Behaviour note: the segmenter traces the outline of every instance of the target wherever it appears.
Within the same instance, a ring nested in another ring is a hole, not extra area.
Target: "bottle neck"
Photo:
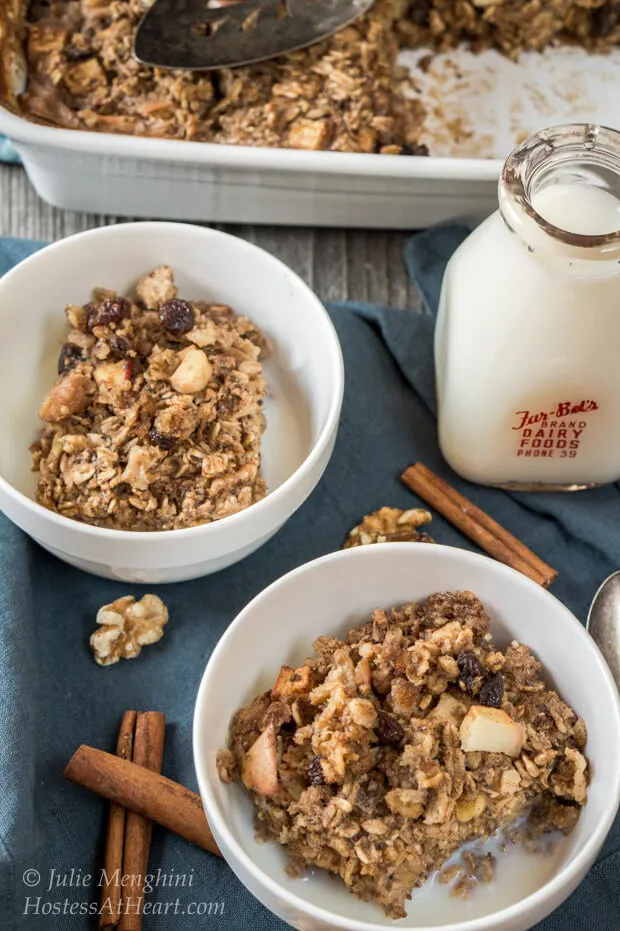
[[[534,258],[546,265],[579,276],[597,277],[620,273],[620,133],[606,128],[586,124],[558,127],[535,134],[513,151],[504,165],[499,184],[499,207],[506,226]]]

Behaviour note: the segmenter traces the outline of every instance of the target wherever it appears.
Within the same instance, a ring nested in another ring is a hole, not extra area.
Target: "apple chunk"
[[[283,698],[292,698],[307,694],[312,690],[313,684],[313,679],[312,670],[307,666],[302,666],[295,669],[285,665],[282,666],[275,684],[272,690],[272,696],[274,699]]]
[[[277,794],[279,787],[278,780],[276,732],[273,723],[265,729],[246,753],[242,763],[242,781],[247,788],[265,796]]]
[[[515,758],[520,755],[524,740],[523,728],[516,722],[503,710],[485,706],[472,705],[463,720],[460,729],[461,748],[466,752],[473,751],[502,753]]]

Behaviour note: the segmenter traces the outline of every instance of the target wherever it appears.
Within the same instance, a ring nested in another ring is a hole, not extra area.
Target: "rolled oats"
[[[163,637],[164,627],[168,620],[168,610],[160,598],[152,594],[146,594],[138,601],[132,596],[125,596],[99,609],[96,620],[99,627],[91,636],[89,641],[96,662],[102,666],[113,665],[121,659],[133,659],[140,655],[142,647],[155,643]]]
[[[172,269],[161,266],[139,280],[137,301],[98,289],[94,301],[84,307],[69,306],[65,311],[71,328],[60,353],[58,379],[42,403],[38,414],[46,424],[32,449],[35,468],[39,473],[35,499],[41,504],[68,517],[100,526],[128,530],[169,530],[217,520],[241,510],[264,497],[266,490],[260,471],[260,444],[266,421],[262,412],[265,389],[261,360],[266,343],[251,322],[223,305],[178,300]],[[209,333],[209,339],[196,340],[196,333]]]
[[[433,594],[425,601],[386,611],[377,609],[367,623],[351,630],[345,640],[324,635],[315,642],[315,655],[298,668],[282,667],[274,687],[237,712],[232,720],[228,747],[218,753],[218,769],[224,782],[241,779],[253,794],[258,838],[280,841],[289,852],[293,876],[312,866],[326,869],[340,876],[352,893],[383,908],[391,918],[403,918],[405,902],[433,871],[438,870],[467,842],[480,841],[508,826],[508,841],[518,840],[530,851],[542,849],[537,839],[554,830],[571,831],[588,794],[589,767],[583,752],[586,738],[585,725],[540,676],[541,667],[526,646],[513,642],[503,654],[494,647],[484,607],[471,592]],[[478,884],[494,878],[495,858],[471,849],[441,875],[455,896],[468,897]],[[481,685],[502,665],[501,708],[478,704]],[[464,735],[477,749],[464,749]],[[462,683],[463,674],[471,681],[469,692]],[[524,826],[513,826],[530,812]]]

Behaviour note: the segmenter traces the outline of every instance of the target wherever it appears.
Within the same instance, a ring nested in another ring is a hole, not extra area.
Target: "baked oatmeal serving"
[[[544,681],[541,665],[527,646],[514,641],[502,652],[494,645],[485,608],[472,592],[446,592],[390,610],[376,609],[366,624],[350,630],[345,640],[326,635],[314,642],[315,655],[298,668],[283,666],[272,689],[237,711],[232,720],[228,747],[218,752],[218,773],[224,782],[241,781],[256,805],[257,839],[279,841],[290,855],[289,873],[296,876],[309,867],[320,867],[340,876],[350,891],[364,901],[373,901],[395,920],[405,916],[405,901],[466,842],[486,838],[526,817],[528,839],[555,831],[571,832],[586,801],[589,776],[585,724]],[[481,882],[493,876],[489,856],[470,857]]]
[[[261,361],[267,344],[256,326],[228,306],[179,298],[171,268],[161,265],[140,279],[134,299],[98,287],[89,305],[65,307],[69,329],[58,360],[58,378],[40,405],[39,416],[45,425],[32,449],[34,469],[40,473],[35,493],[37,502],[67,517],[103,527],[137,531],[171,530],[214,521],[243,510],[265,496],[266,487],[260,472],[260,444],[266,421],[262,409],[266,390]]]

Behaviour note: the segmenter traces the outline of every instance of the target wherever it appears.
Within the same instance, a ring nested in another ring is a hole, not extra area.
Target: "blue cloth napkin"
[[[93,661],[87,642],[99,606],[129,592],[141,596],[143,589],[92,577],[69,567],[44,552],[4,518],[0,518],[0,910],[7,931],[79,931],[95,926],[87,910],[97,907],[108,806],[97,797],[63,781],[63,767],[80,742],[113,750],[122,712],[128,708],[162,709],[169,720],[163,773],[195,789],[191,747],[191,723],[194,698],[207,658],[229,622],[250,598],[288,570],[339,547],[348,530],[368,512],[387,504],[406,508],[419,502],[398,480],[403,468],[420,458],[562,571],[553,591],[582,619],[599,581],[620,565],[620,494],[616,485],[571,496],[519,495],[467,485],[448,470],[437,449],[432,362],[433,315],[445,261],[467,232],[462,227],[444,227],[409,240],[404,259],[428,306],[425,314],[361,305],[333,305],[329,308],[342,344],[347,374],[341,429],[333,458],[318,489],[272,541],[241,563],[209,578],[159,589],[171,612],[164,640],[146,649],[140,659],[101,670]],[[156,827],[149,869],[162,877],[149,897],[153,914],[143,920],[145,930],[195,931],[197,920],[186,912],[191,903],[207,903],[200,927],[223,927],[237,931],[281,931],[285,926],[246,892],[225,863]],[[617,820],[595,867],[573,896],[538,927],[538,931],[612,931],[620,926],[620,824]],[[0,274],[41,246],[32,242],[0,240]],[[433,534],[441,543],[467,547],[471,544],[439,516],[434,518]],[[156,915],[155,904],[171,903],[168,915]],[[51,877],[64,884],[48,891]]]
[[[0,162],[15,163],[19,162],[20,160],[19,156],[12,144],[6,137],[0,135]]]

